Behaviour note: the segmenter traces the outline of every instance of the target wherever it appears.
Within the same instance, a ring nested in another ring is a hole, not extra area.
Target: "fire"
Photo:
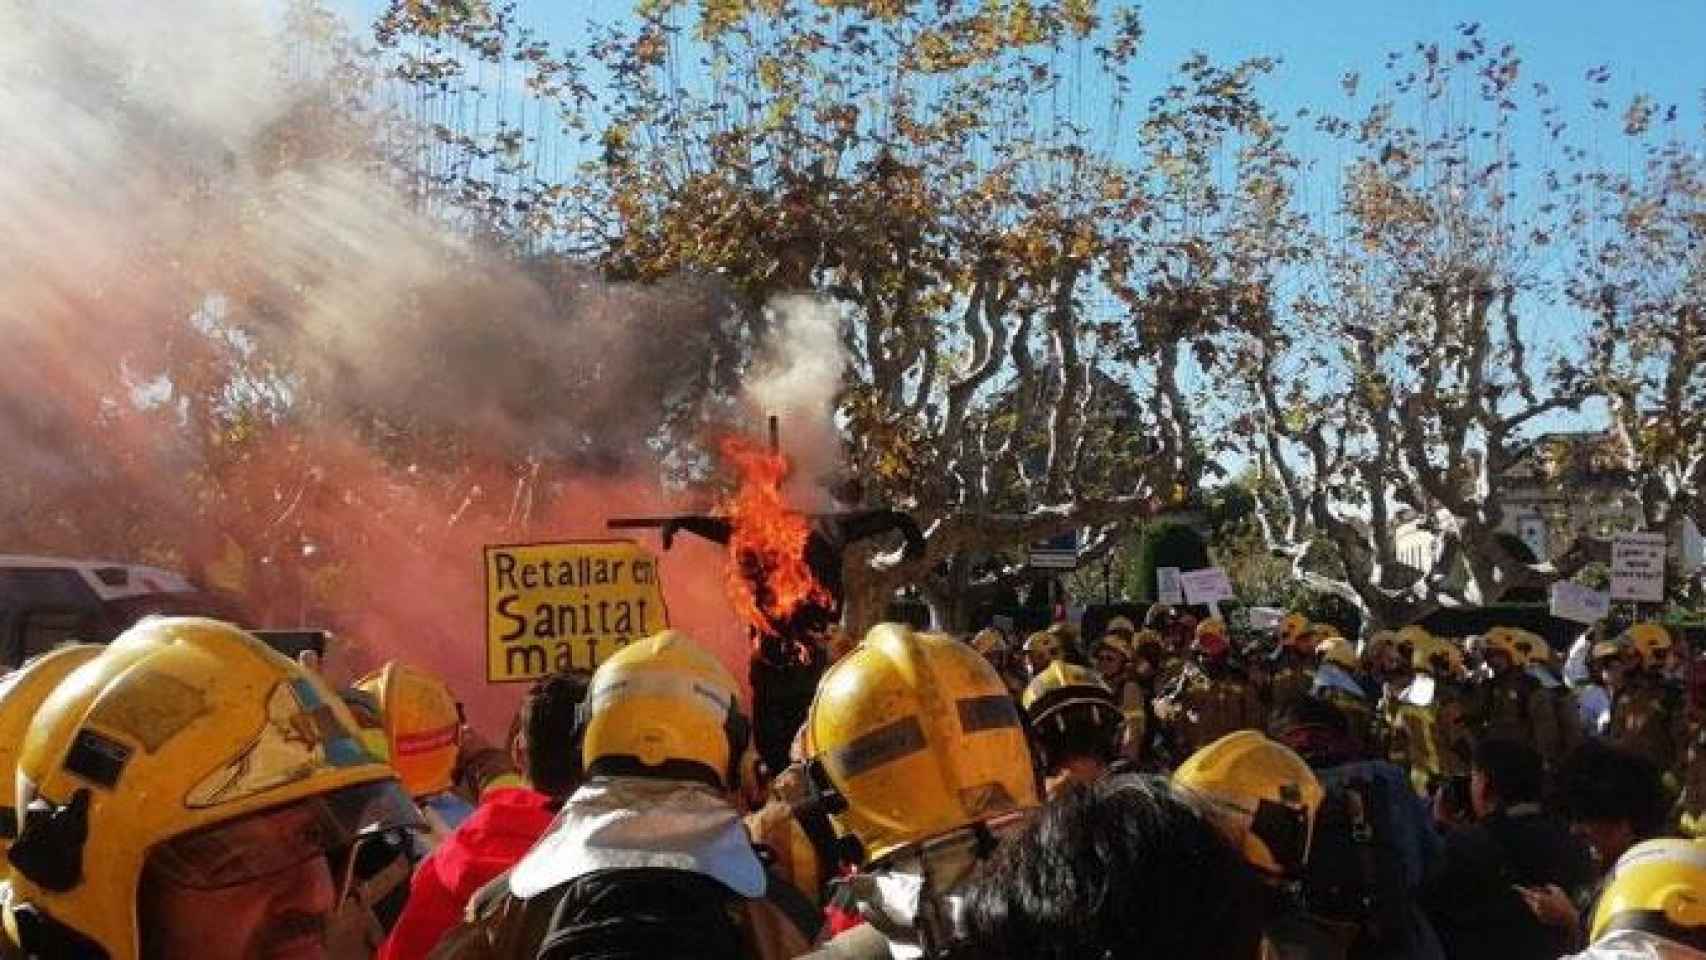
[[[731,603],[738,614],[761,634],[779,636],[790,617],[808,603],[828,607],[835,601],[813,575],[805,557],[810,530],[806,517],[786,505],[781,488],[792,468],[786,457],[744,437],[730,436],[719,444],[723,459],[737,470],[740,480],[738,490],[724,508],[733,528],[728,545],[732,561],[726,583]]]

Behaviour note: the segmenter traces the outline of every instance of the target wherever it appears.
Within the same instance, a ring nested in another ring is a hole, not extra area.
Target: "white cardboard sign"
[[[1613,539],[1610,599],[1655,603],[1664,602],[1666,537],[1661,533],[1634,532],[1616,534]]]
[[[1229,577],[1222,568],[1211,567],[1179,574],[1180,584],[1189,603],[1206,605],[1234,599],[1234,594]]]
[[[1184,603],[1180,582],[1181,569],[1173,567],[1161,567],[1156,569],[1157,587],[1157,599],[1159,603],[1177,606]]]
[[[1567,581],[1553,583],[1550,593],[1550,611],[1553,616],[1585,624],[1594,624],[1609,616],[1611,601],[1610,594]]]

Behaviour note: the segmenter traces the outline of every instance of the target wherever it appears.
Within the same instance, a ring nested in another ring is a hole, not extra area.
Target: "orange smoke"
[[[726,578],[729,600],[736,613],[761,634],[778,635],[781,625],[807,602],[828,606],[835,601],[813,575],[805,558],[810,529],[805,517],[786,503],[781,489],[792,468],[786,457],[742,436],[730,436],[719,442],[723,460],[734,467],[740,479],[737,491],[723,508],[733,527],[728,546],[732,560]]]

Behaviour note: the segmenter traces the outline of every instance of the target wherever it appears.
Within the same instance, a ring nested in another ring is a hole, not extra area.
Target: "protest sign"
[[[622,646],[668,627],[668,617],[654,557],[631,541],[611,540],[519,545],[501,545],[485,547],[485,587],[488,619],[487,640],[489,682],[526,682],[565,669],[591,670]]]
[[[1635,532],[1617,534],[1613,537],[1610,599],[1655,603],[1663,602],[1666,541],[1665,535],[1658,533]]]

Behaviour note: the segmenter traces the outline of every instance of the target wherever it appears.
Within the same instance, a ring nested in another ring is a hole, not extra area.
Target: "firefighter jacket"
[[[1682,691],[1655,678],[1643,676],[1633,680],[1614,695],[1608,738],[1616,746],[1644,756],[1663,773],[1675,774],[1682,762],[1686,740],[1686,720]]]
[[[1513,673],[1485,681],[1476,692],[1473,722],[1481,737],[1513,740],[1533,745],[1547,768],[1554,768],[1564,757],[1568,732],[1560,722],[1558,697],[1529,674]],[[1573,708],[1568,719],[1573,719]]]
[[[1399,697],[1395,735],[1401,742],[1401,753],[1407,762],[1414,787],[1424,792],[1439,782],[1469,775],[1473,751],[1473,742],[1464,707],[1465,693],[1458,685],[1423,674],[1417,676]]]
[[[1266,717],[1259,693],[1241,669],[1227,665],[1202,666],[1194,663],[1188,665],[1175,684],[1157,705],[1157,717],[1171,726],[1180,757],[1187,757],[1198,749],[1230,733],[1245,729],[1264,729]]]
[[[1267,687],[1267,698],[1270,711],[1276,715],[1298,699],[1310,693],[1315,681],[1315,672],[1311,664],[1301,655],[1289,650],[1282,650],[1270,676]]]

